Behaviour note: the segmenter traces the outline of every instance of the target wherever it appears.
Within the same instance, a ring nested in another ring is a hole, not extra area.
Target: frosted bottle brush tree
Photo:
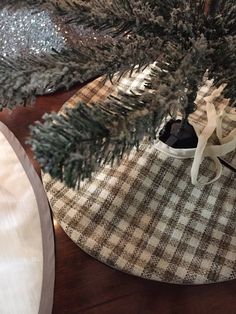
[[[43,123],[38,123],[31,128],[31,142],[35,155],[44,171],[49,172],[53,177],[64,181],[69,186],[76,187],[81,179],[89,178],[99,165],[121,158],[125,152],[138,145],[144,137],[154,138],[163,119],[170,115],[175,117],[177,112],[182,112],[182,120],[180,130],[188,126],[188,117],[195,109],[195,101],[198,89],[203,83],[203,77],[207,74],[209,79],[213,79],[216,87],[226,82],[223,96],[231,99],[230,105],[235,106],[236,92],[236,6],[235,1],[223,0],[214,1],[192,0],[170,0],[166,1],[152,0],[130,0],[50,1],[25,1],[6,1],[7,5],[15,6],[19,4],[39,10],[43,10],[44,6],[55,14],[64,18],[68,25],[82,25],[86,28],[95,30],[104,39],[87,46],[83,44],[57,52],[53,49],[50,54],[40,55],[36,58],[26,56],[12,60],[10,55],[0,57],[0,89],[1,109],[20,104],[24,105],[32,102],[35,95],[44,93],[49,86],[54,90],[63,87],[68,88],[76,82],[84,82],[94,77],[105,75],[110,81],[117,72],[121,76],[129,71],[142,70],[147,66],[154,63],[150,77],[146,81],[145,88],[137,93],[129,94],[121,93],[116,97],[110,97],[103,103],[95,103],[91,106],[79,102],[75,108],[65,110],[64,115],[52,114],[45,115]]]

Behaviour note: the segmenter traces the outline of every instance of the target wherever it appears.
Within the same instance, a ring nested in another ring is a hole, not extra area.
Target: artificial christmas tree
[[[213,79],[215,88],[224,85],[224,97],[230,97],[230,106],[235,105],[235,88],[236,39],[235,35],[236,9],[234,1],[183,1],[179,0],[161,1],[104,0],[78,1],[25,1],[3,2],[2,7],[22,5],[33,9],[37,12],[47,7],[55,16],[62,17],[68,25],[81,25],[96,32],[94,37],[100,36],[100,40],[94,42],[80,43],[49,53],[32,58],[30,54],[12,60],[10,55],[2,56],[0,61],[1,83],[0,93],[1,107],[11,107],[15,104],[31,103],[34,96],[63,87],[68,87],[77,82],[84,82],[93,77],[104,75],[111,80],[118,71],[120,77],[129,72],[131,76],[133,71],[143,71],[148,65],[153,64],[150,76],[146,80],[145,88],[133,94],[122,93],[103,102],[90,105],[80,102],[76,108],[66,110],[63,115],[46,115],[44,124],[39,124],[32,128],[32,137],[31,141],[34,152],[44,171],[48,172],[54,177],[65,181],[69,186],[76,187],[81,179],[88,178],[101,164],[111,162],[122,157],[125,152],[138,145],[144,137],[156,138],[157,131],[163,119],[171,116],[175,119],[179,111],[182,116],[182,122],[173,124],[164,130],[161,138],[170,146],[187,147],[196,146],[197,140],[193,129],[188,122],[188,117],[195,109],[195,101],[199,87],[203,85],[206,78]]]

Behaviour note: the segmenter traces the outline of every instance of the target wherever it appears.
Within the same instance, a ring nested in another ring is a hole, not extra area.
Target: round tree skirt
[[[94,257],[110,266],[137,276],[160,281],[183,284],[197,284],[210,283],[232,279],[236,278],[236,232],[235,228],[236,214],[235,178],[230,170],[224,168],[223,176],[215,183],[200,189],[191,185],[190,177],[191,162],[168,157],[156,150],[155,146],[149,147],[143,146],[139,152],[133,151],[129,158],[122,161],[118,167],[111,168],[107,166],[97,173],[91,182],[87,183],[77,192],[67,188],[60,182],[52,180],[49,175],[44,175],[44,183],[54,215],[70,238],[83,250]],[[208,164],[204,164],[205,176],[212,174]]]
[[[19,314],[42,314],[51,313],[53,302],[54,274],[54,248],[53,231],[51,217],[46,195],[41,182],[33,167],[23,149],[13,134],[0,121],[0,313]]]
[[[229,280],[236,278],[236,212],[235,173],[225,167],[219,180],[205,187],[197,187],[191,184],[190,172],[192,160],[182,160],[169,157],[158,150],[156,144],[142,144],[139,150],[134,149],[129,156],[123,159],[119,164],[112,167],[108,165],[102,168],[95,174],[90,182],[83,183],[79,191],[75,191],[66,187],[63,183],[53,180],[47,173],[43,177],[44,185],[53,211],[56,218],[69,237],[83,250],[95,258],[112,267],[127,273],[153,280],[181,284],[203,284]],[[109,89],[108,85],[102,86],[98,80],[88,85],[78,92],[65,106],[74,106],[79,100],[92,101],[102,99]],[[201,167],[201,176],[209,179],[214,173],[214,166],[206,158]],[[232,165],[236,165],[236,151],[225,157]],[[202,121],[201,110],[191,117],[197,122]],[[225,124],[225,129],[230,125],[235,128],[235,122]],[[129,81],[126,86],[131,86]]]

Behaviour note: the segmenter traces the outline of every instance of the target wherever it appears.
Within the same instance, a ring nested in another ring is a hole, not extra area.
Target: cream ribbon
[[[201,126],[193,122],[190,122],[194,128],[198,138],[198,144],[196,148],[192,149],[176,149],[171,147],[160,141],[154,146],[162,152],[174,158],[181,159],[193,158],[193,162],[191,170],[191,181],[193,185],[200,186],[208,185],[219,179],[222,173],[222,166],[218,158],[223,156],[236,149],[236,129],[233,129],[227,136],[223,137],[222,124],[223,120],[227,118],[232,121],[236,121],[236,110],[232,110],[228,114],[225,110],[230,100],[224,99],[217,113],[217,111],[213,100],[220,96],[221,93],[225,86],[223,85],[214,90],[211,95],[203,98],[206,104],[207,122],[206,126],[202,128]],[[214,162],[215,168],[215,174],[214,178],[206,182],[198,180],[200,165],[205,157],[209,157]],[[208,141],[215,131],[220,143],[219,145],[210,144]]]

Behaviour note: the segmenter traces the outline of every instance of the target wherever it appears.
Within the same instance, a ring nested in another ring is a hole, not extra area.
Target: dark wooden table
[[[151,313],[168,314],[236,314],[236,280],[219,284],[200,286],[182,286],[166,284],[149,281],[131,276],[112,269],[90,257],[78,248],[66,235],[59,225],[55,225],[56,251],[56,280],[54,306],[53,314],[61,314],[65,313],[72,314],[84,313],[89,314],[147,314]],[[39,97],[34,107],[28,108],[17,108],[11,113],[5,110],[0,115],[0,120],[6,124],[13,132],[25,148],[32,161],[32,154],[29,147],[25,146],[25,140],[28,135],[28,126],[36,120],[39,120],[45,112],[58,111],[62,104],[73,95],[78,87],[68,92],[60,92],[50,96]],[[36,161],[33,161],[35,167],[39,172],[39,167]]]

